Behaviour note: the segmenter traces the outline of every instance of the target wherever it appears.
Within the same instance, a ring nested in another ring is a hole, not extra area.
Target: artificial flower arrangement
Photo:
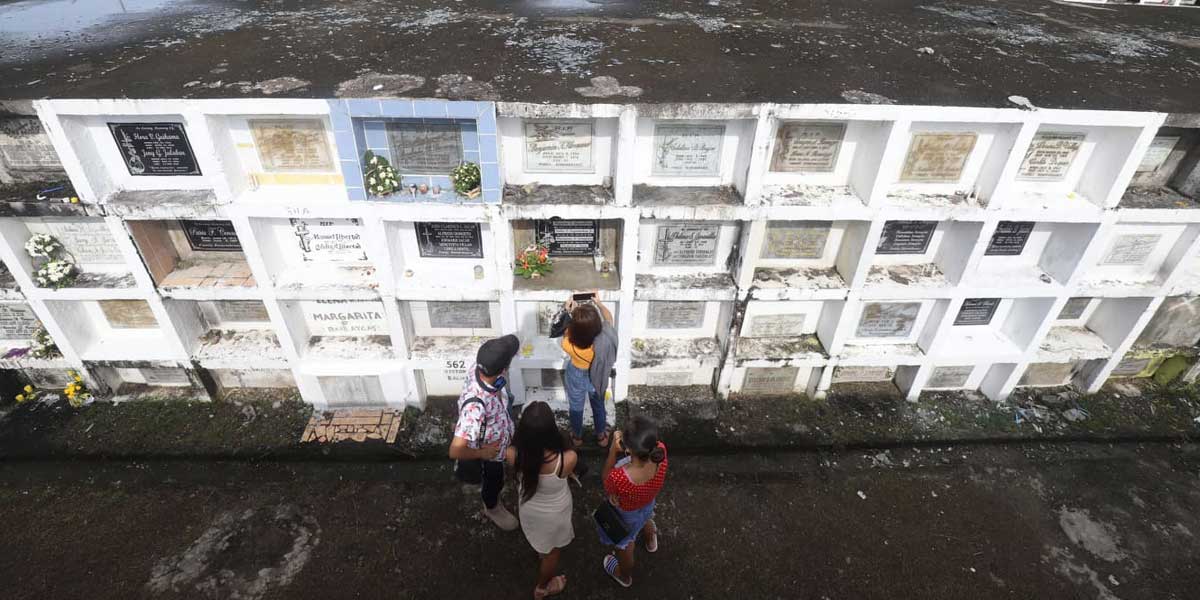
[[[32,336],[30,354],[35,358],[44,359],[53,358],[61,355],[61,354],[55,343],[46,330],[44,326],[39,326]]]
[[[467,196],[469,198],[474,198],[480,194],[481,176],[479,164],[468,162],[464,162],[452,170],[450,174],[450,178],[456,191],[460,194]]]
[[[385,157],[379,156],[368,150],[364,156],[363,161],[366,166],[364,170],[364,179],[367,192],[371,195],[380,197],[389,195],[397,191],[401,184],[401,179],[396,170]]]
[[[69,371],[72,380],[62,391],[71,406],[76,408],[80,407],[93,398],[92,394],[87,389],[80,375],[73,371]],[[47,391],[37,389],[30,385],[25,385],[21,393],[15,396],[15,401],[19,404],[32,400],[36,400],[47,394]]]
[[[527,279],[539,278],[552,271],[552,263],[548,254],[549,250],[547,246],[539,243],[528,246],[516,255],[514,273]]]
[[[71,285],[79,275],[73,257],[58,240],[49,234],[40,233],[32,235],[25,245],[25,250],[33,260],[36,267],[32,277],[40,287],[62,288]]]

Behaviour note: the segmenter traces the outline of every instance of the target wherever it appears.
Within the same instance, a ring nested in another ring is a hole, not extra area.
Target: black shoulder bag
[[[618,543],[628,537],[630,532],[624,520],[621,515],[606,497],[592,515],[597,524],[609,539]]]
[[[482,482],[483,474],[483,459],[455,460],[454,472],[455,478],[464,483],[471,484],[478,484]],[[486,414],[484,419],[481,419],[480,430],[477,438],[482,445],[486,432]],[[483,408],[483,402],[480,398],[474,397],[465,401],[460,409],[460,415],[462,409],[472,404],[479,404]]]

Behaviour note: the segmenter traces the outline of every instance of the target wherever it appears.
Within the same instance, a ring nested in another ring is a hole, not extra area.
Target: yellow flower
[[[16,395],[15,400],[19,403],[25,401],[26,398],[25,395]]]
[[[79,198],[77,197],[71,197],[70,200],[71,203],[77,203],[79,202]]]
[[[34,388],[30,385],[25,385],[23,389],[26,393],[32,393]]]
[[[82,380],[80,376],[75,374],[74,379],[77,382],[81,382]]]

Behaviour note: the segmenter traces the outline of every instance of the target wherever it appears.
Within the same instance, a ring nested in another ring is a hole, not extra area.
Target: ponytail
[[[634,456],[641,460],[647,460],[657,463],[663,462],[666,453],[659,445],[658,425],[655,421],[645,415],[637,415],[627,424],[622,433],[622,445]]]

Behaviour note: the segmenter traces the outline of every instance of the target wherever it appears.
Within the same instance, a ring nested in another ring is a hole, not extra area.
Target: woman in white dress
[[[566,437],[558,428],[549,405],[544,402],[531,402],[523,411],[515,432],[512,445],[507,450],[505,459],[517,469],[520,486],[519,522],[526,538],[541,558],[533,595],[535,600],[560,593],[566,585],[566,575],[555,575],[562,549],[574,539],[574,532],[571,519],[573,502],[568,482],[577,464],[577,454],[569,445]]]

